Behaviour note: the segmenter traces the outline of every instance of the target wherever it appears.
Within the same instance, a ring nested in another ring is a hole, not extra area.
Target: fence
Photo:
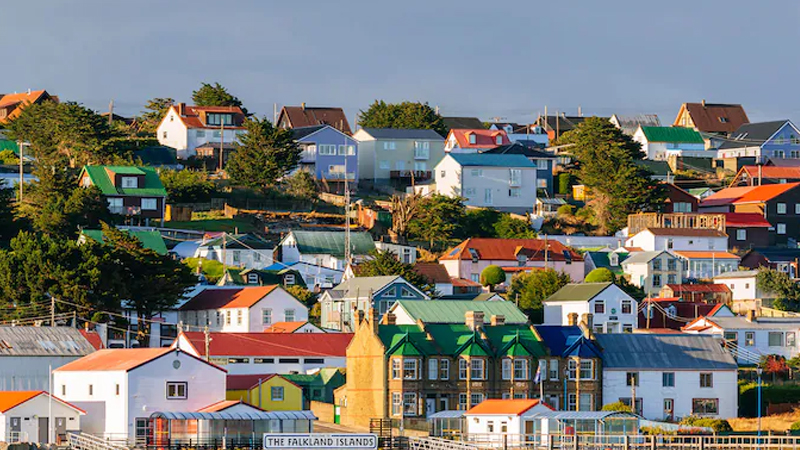
[[[475,435],[467,435],[464,443],[474,449],[495,449],[564,450],[713,450],[800,449],[800,437],[784,436],[765,436],[739,435],[719,436],[637,435],[550,435],[534,434],[528,435],[496,434],[491,436]],[[430,450],[444,450],[431,448]]]

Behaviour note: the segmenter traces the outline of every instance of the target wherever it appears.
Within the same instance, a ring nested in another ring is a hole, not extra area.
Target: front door
[[[664,416],[665,420],[671,421],[673,419],[674,413],[674,400],[670,398],[665,398],[664,401]]]
[[[55,420],[55,425],[54,429],[55,433],[55,440],[57,444],[60,444],[66,440],[66,417],[56,417]]]
[[[620,324],[617,322],[607,322],[606,325],[606,333],[619,333],[620,328]]]
[[[49,443],[48,435],[49,427],[48,417],[38,417],[38,443],[42,444]]]
[[[426,417],[436,412],[436,398],[426,398]]]
[[[441,397],[439,400],[439,411],[443,411],[448,410],[448,399],[445,397]]]

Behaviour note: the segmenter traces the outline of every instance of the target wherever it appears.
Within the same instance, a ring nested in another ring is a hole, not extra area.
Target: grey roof
[[[363,130],[375,139],[416,139],[437,140],[442,141],[445,139],[435,131],[430,129],[404,129],[382,128],[363,128]]]
[[[603,348],[603,369],[663,370],[737,370],[737,365],[731,354],[723,349],[718,338],[710,335],[686,334],[596,334],[597,343]]]
[[[645,251],[643,252],[634,252],[630,254],[631,255],[619,264],[623,265],[641,263],[647,263],[665,251]]]
[[[464,323],[466,311],[480,311],[484,313],[487,320],[496,315],[504,317],[506,324],[524,324],[528,322],[528,317],[511,301],[499,301],[479,302],[472,300],[437,300],[425,302],[413,300],[398,300],[391,309],[403,308],[413,320],[421,320],[426,323],[453,323],[460,324]]]
[[[453,129],[484,129],[485,127],[483,123],[478,118],[474,117],[443,117],[442,120],[448,130]]]
[[[543,411],[535,413],[532,417],[537,418],[546,418],[560,420],[601,420],[611,416],[632,417],[639,417],[634,414],[622,411]]]
[[[569,283],[564,286],[545,300],[545,302],[576,301],[589,301],[614,284],[611,282],[599,282],[597,283]]]
[[[335,295],[340,298],[354,298],[357,296],[365,298],[369,297],[370,293],[376,292],[401,277],[396,275],[390,276],[357,277],[348,279],[331,289],[329,292],[333,297]]]
[[[81,333],[77,328],[65,327],[4,326],[0,326],[0,356],[84,356],[92,353],[96,350]]]
[[[467,410],[443,410],[427,416],[427,420],[436,419],[453,419],[462,418],[465,414]]]
[[[543,151],[531,148],[516,141],[515,143],[498,146],[482,152],[484,154],[518,154],[526,156],[527,158],[542,159],[555,159],[557,155]]]
[[[325,124],[317,125],[302,127],[295,128],[291,129],[292,135],[295,140],[299,140],[312,134],[330,125]]]
[[[768,248],[755,248],[750,251],[761,255],[771,263],[784,262],[793,262],[798,258],[800,258],[800,249],[794,248],[783,248],[772,247]]]
[[[751,322],[740,316],[728,317],[721,317],[715,316],[708,319],[726,330],[752,330],[756,329],[765,330],[795,330],[800,329],[800,318],[766,318],[760,317]]]
[[[752,277],[758,275],[758,270],[746,270],[742,271],[735,271],[722,273],[715,276],[714,279],[723,278],[737,278]]]
[[[740,126],[737,130],[730,134],[729,139],[723,142],[719,147],[721,149],[736,148],[752,146],[760,146],[789,121],[787,120],[782,120],[778,121],[774,121],[754,123],[747,123]]]

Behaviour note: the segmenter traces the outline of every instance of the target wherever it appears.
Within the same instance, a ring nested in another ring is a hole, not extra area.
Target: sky
[[[3,93],[42,88],[64,100],[75,101],[104,112],[113,99],[117,114],[138,115],[148,98],[169,97],[191,104],[191,93],[204,82],[219,82],[243,101],[249,111],[272,118],[273,105],[343,106],[351,122],[377,98],[392,102],[407,100],[428,102],[446,116],[474,116],[487,120],[530,122],[546,109],[576,116],[579,105],[584,115],[656,113],[669,126],[683,102],[742,103],[751,120],[800,119],[798,88],[800,65],[794,52],[800,40],[800,1],[704,0],[643,1],[619,0],[528,1],[375,0],[229,1],[181,0],[77,0],[71,1],[29,0],[3,2],[4,37],[0,42],[0,54],[5,55],[0,84]]]

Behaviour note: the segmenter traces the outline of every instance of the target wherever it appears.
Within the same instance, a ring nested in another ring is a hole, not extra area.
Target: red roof
[[[0,93],[0,108],[7,108],[12,106],[16,107],[7,116],[0,121],[1,122],[5,122],[13,119],[20,115],[22,110],[22,107],[36,102],[42,97],[48,95],[45,90],[38,90],[29,92],[1,95]]]
[[[702,102],[703,103],[684,103],[681,108],[673,126],[682,126],[683,124],[679,122],[684,111],[688,112],[696,129],[701,132],[724,133],[730,133],[737,130],[742,125],[750,122],[743,108],[740,104],[718,104]]]
[[[770,200],[800,185],[800,183],[787,183],[783,184],[771,184],[758,186],[735,187],[723,189],[704,199],[700,202],[702,207],[729,205],[733,204],[762,203]]]
[[[508,415],[517,416],[522,414],[540,403],[538,399],[488,399],[473,407],[464,414],[469,415]]]
[[[454,287],[481,287],[483,286],[479,283],[468,279],[462,278],[457,278],[453,277],[452,279],[451,277],[451,282]]]
[[[761,166],[761,178],[782,179],[800,179],[800,167],[782,166],[765,166]],[[740,169],[750,177],[757,179],[759,176],[758,166],[745,166]]]
[[[446,269],[442,264],[436,263],[426,263],[418,262],[414,264],[413,268],[415,272],[425,277],[435,284],[450,284],[451,282],[450,277]]]
[[[225,106],[194,106],[184,105],[184,115],[179,114],[180,105],[173,105],[172,108],[187,128],[192,128],[212,129],[216,130],[221,128],[217,125],[207,126],[205,120],[206,113],[230,113],[234,114],[234,118],[233,123],[236,125],[226,125],[224,129],[243,129],[241,124],[244,120],[244,114],[241,108],[233,106],[229,107]]]
[[[675,293],[709,293],[713,292],[720,293],[731,293],[730,289],[725,284],[666,284]]]
[[[293,333],[297,330],[309,322],[298,321],[293,322],[278,322],[274,323],[268,328],[263,331],[266,333]]]
[[[517,254],[525,254],[529,260],[544,261],[544,255],[545,241],[541,239],[510,239],[488,238],[469,238],[448,251],[440,260],[468,260],[473,259],[469,249],[476,251],[480,260],[500,260],[517,261]],[[549,249],[548,256],[550,261],[565,261],[564,250],[569,251],[573,261],[583,261],[582,257],[573,250],[557,241],[552,240],[548,242]]]
[[[80,332],[93,347],[97,350],[103,349],[104,347],[101,339],[99,335],[96,331],[91,331],[83,329],[79,329]]]
[[[672,251],[676,254],[687,259],[740,259],[740,257],[734,254],[728,252],[700,251]]]
[[[268,286],[244,287],[236,289],[218,288],[208,288],[203,290],[179,308],[181,310],[206,310],[226,308],[250,308],[273,291],[278,285],[266,285]]]
[[[56,371],[123,371],[127,372],[170,353],[181,351],[170,348],[140,348],[136,349],[102,349],[67,364],[55,370]],[[219,367],[185,352],[180,352],[187,357],[197,359],[218,369],[223,371],[227,371]]]
[[[346,116],[342,108],[334,107],[308,107],[304,106],[284,106],[281,111],[278,121],[281,125],[285,123],[292,128],[297,128],[320,125],[329,125],[348,135],[352,133]]]
[[[492,148],[497,146],[511,144],[505,131],[501,130],[473,129],[451,129],[449,133],[454,136],[460,148]],[[475,135],[475,144],[470,144],[470,135]],[[497,144],[497,136],[501,136],[501,143]]]
[[[320,333],[255,333],[211,332],[209,345],[211,356],[250,356],[259,357],[263,356],[326,357],[345,357],[345,351],[353,337],[352,333],[326,333],[322,339]],[[201,356],[205,356],[204,332],[184,332],[183,334]]]
[[[511,272],[509,273],[518,272],[526,272],[538,270],[545,270],[545,268],[543,267],[521,266],[511,266],[509,267],[501,267],[501,269],[505,272]]]
[[[253,405],[246,403],[241,400],[223,400],[200,409],[196,412],[220,412],[237,405],[244,405],[248,407],[253,408],[260,411],[264,411],[264,410]]]
[[[768,228],[772,225],[764,218],[762,214],[756,213],[720,213],[725,216],[726,222],[725,221],[726,227],[739,228],[749,228],[753,227]]]
[[[41,395],[49,395],[47,392],[41,390],[37,391],[0,391],[0,413],[4,413],[13,408]],[[53,399],[75,410],[85,414],[85,411],[69,403],[54,396],[52,396]]]

